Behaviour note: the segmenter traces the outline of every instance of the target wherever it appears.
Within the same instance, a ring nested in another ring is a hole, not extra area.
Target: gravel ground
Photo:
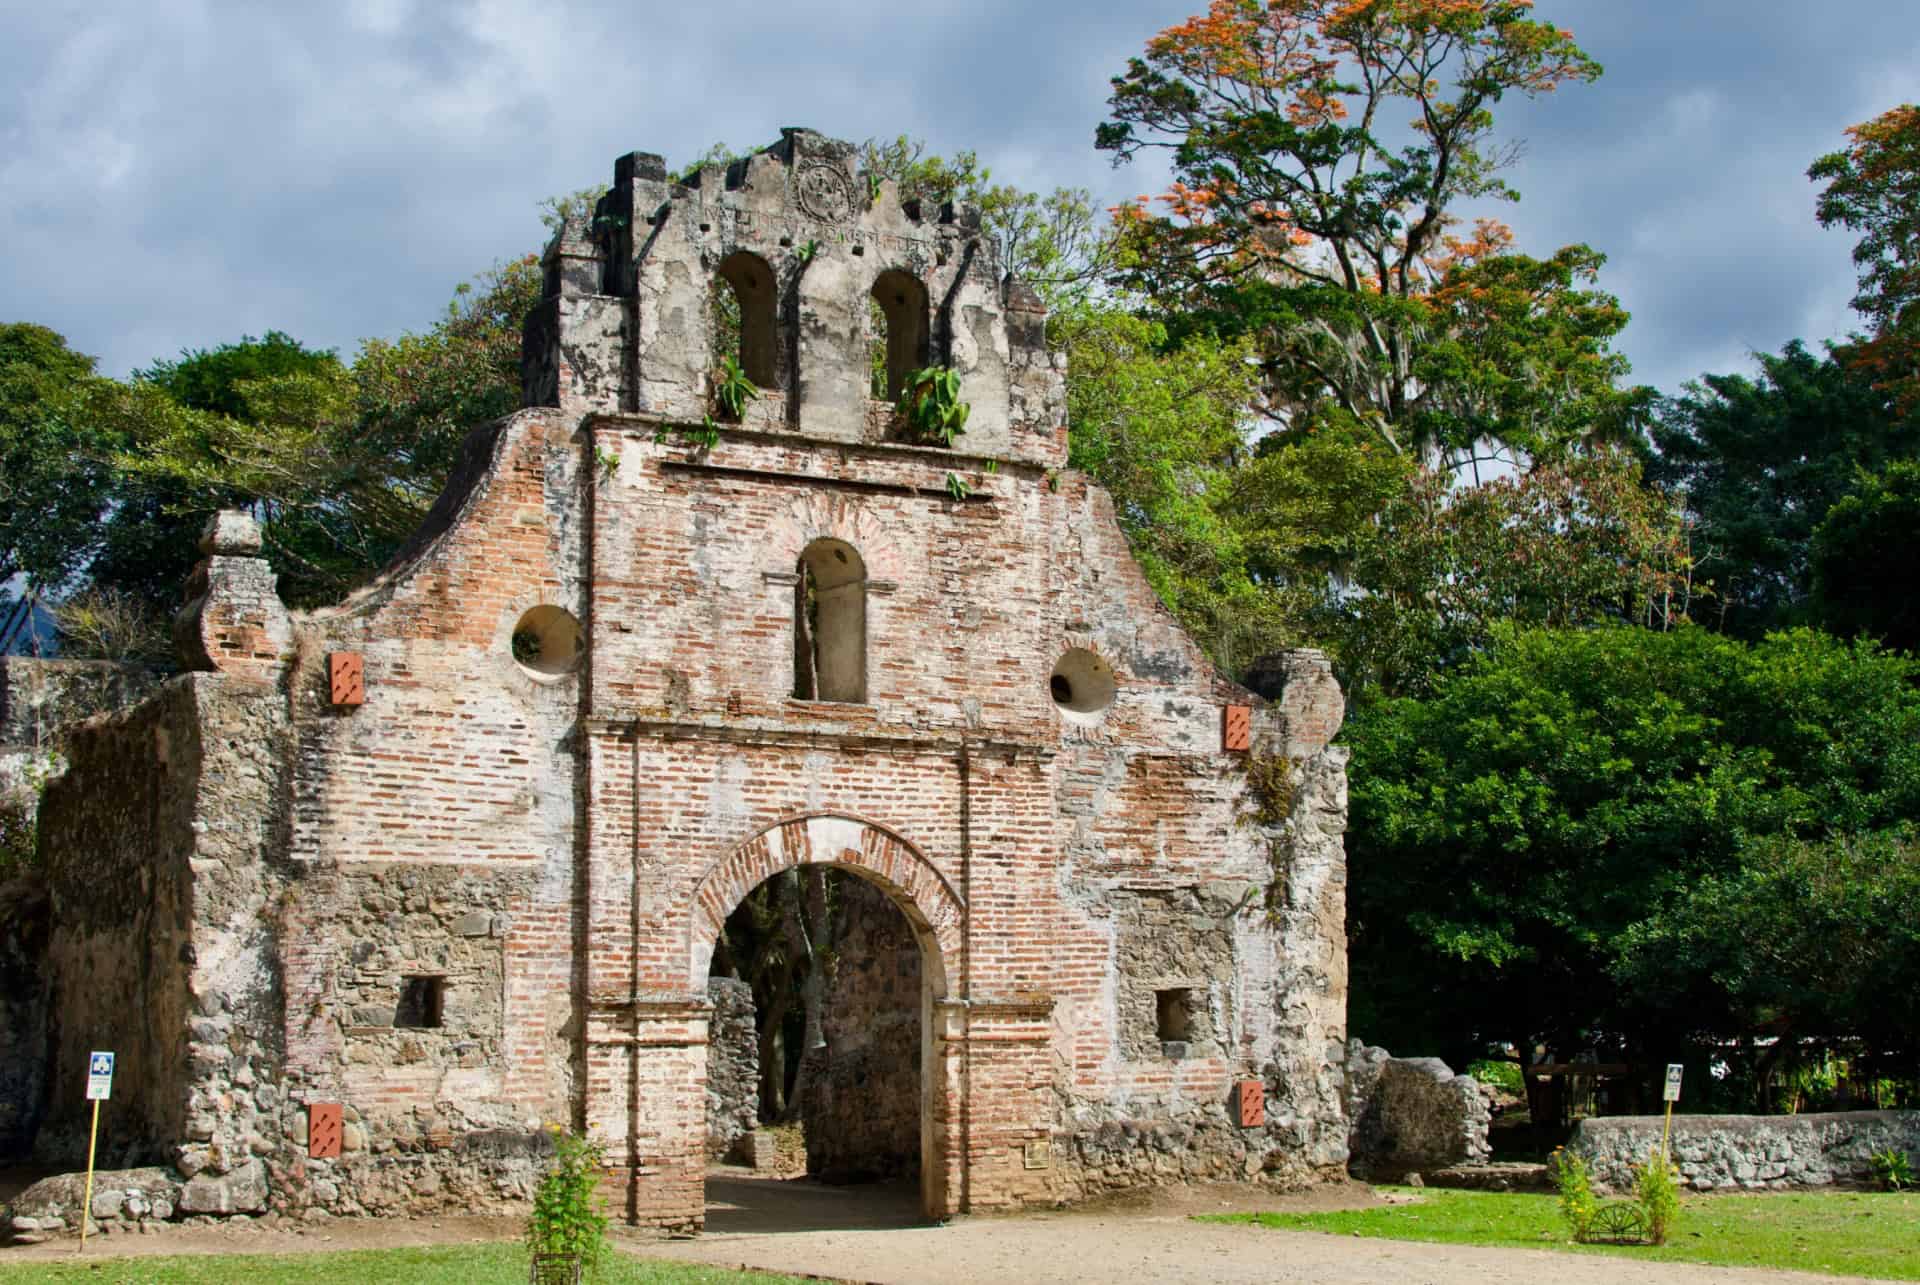
[[[1194,1222],[1192,1213],[1253,1209],[1296,1210],[1363,1207],[1382,1199],[1358,1184],[1285,1197],[1261,1196],[1242,1188],[1188,1189],[1102,1209],[960,1219],[942,1228],[920,1225],[911,1191],[832,1187],[731,1176],[710,1179],[708,1232],[696,1239],[630,1244],[634,1252],[719,1266],[745,1266],[848,1281],[911,1285],[969,1282],[1102,1282],[1315,1283],[1477,1285],[1499,1280],[1551,1282],[1555,1285],[1763,1285],[1847,1279],[1794,1272],[1635,1262],[1621,1257],[1388,1241]]]
[[[657,1258],[810,1275],[837,1281],[936,1285],[945,1282],[1215,1282],[1479,1285],[1501,1280],[1573,1285],[1763,1285],[1846,1279],[1794,1272],[1640,1263],[1620,1257],[1373,1240],[1193,1222],[1193,1213],[1264,1209],[1290,1211],[1366,1207],[1383,1199],[1358,1183],[1287,1196],[1266,1195],[1243,1187],[1173,1189],[1085,1210],[960,1219],[942,1228],[924,1224],[911,1188],[827,1186],[757,1177],[741,1170],[717,1173],[709,1182],[708,1231],[698,1238],[656,1240],[620,1228],[615,1235],[623,1251]],[[87,1259],[164,1254],[296,1253],[517,1239],[525,1226],[520,1219],[451,1216],[431,1219],[343,1219],[304,1225],[273,1219],[205,1226],[170,1226],[147,1235],[90,1238]],[[73,1259],[76,1245],[70,1237],[43,1245],[0,1248],[0,1264]]]

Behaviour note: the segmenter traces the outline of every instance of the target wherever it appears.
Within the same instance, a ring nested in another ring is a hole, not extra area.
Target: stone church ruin
[[[1266,700],[1228,681],[1178,628],[1133,562],[1106,495],[1067,468],[1064,376],[1036,293],[1003,273],[972,209],[904,203],[843,143],[794,128],[767,150],[677,183],[657,155],[625,155],[593,217],[566,226],[545,252],[545,296],[524,327],[525,410],[479,429],[422,529],[383,574],[336,607],[289,613],[245,516],[211,521],[175,632],[188,668],[130,706],[69,727],[39,814],[52,904],[43,962],[46,1073],[26,1103],[38,1161],[75,1167],[84,1155],[84,1055],[113,1048],[121,1061],[101,1140],[103,1167],[145,1164],[144,1210],[382,1213],[518,1201],[529,1195],[551,1125],[605,1140],[613,1210],[634,1222],[679,1231],[702,1226],[706,1166],[754,1126],[754,998],[724,979],[722,927],[769,880],[834,887],[836,931],[801,1117],[820,1173],[916,1175],[928,1217],[1076,1200],[1120,1188],[1206,1177],[1297,1183],[1345,1173],[1344,767],[1339,690],[1316,653],[1278,658]],[[971,413],[950,445],[906,432],[894,402],[911,373],[951,369]],[[730,358],[758,390],[734,418],[716,391]]]

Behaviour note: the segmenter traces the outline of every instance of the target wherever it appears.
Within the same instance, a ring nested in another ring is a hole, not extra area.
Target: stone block
[[[252,1159],[227,1173],[216,1175],[204,1172],[190,1179],[183,1187],[178,1207],[184,1212],[192,1214],[227,1214],[256,1212],[265,1208],[268,1200],[268,1175],[264,1165],[259,1159]]]

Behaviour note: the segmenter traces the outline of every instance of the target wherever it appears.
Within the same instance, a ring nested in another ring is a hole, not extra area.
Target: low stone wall
[[[1382,1048],[1364,1046],[1356,1039],[1350,1043],[1347,1056],[1350,1170],[1355,1177],[1377,1182],[1397,1181],[1411,1172],[1484,1162],[1491,1153],[1487,1135],[1492,1117],[1484,1088],[1469,1076],[1456,1074],[1437,1058],[1393,1058]]]
[[[1869,1156],[1890,1147],[1920,1160],[1920,1111],[1867,1111],[1776,1116],[1676,1116],[1672,1122],[1671,1152],[1683,1183],[1695,1190],[1742,1189],[1780,1189],[1864,1183],[1870,1180]],[[1660,1143],[1664,1123],[1659,1116],[1589,1118],[1578,1123],[1568,1148],[1586,1162],[1596,1186],[1618,1191],[1632,1186],[1634,1165],[1641,1164]]]
[[[707,1084],[708,1159],[717,1160],[728,1158],[742,1138],[752,1133],[758,1124],[759,1074],[758,1045],[752,989],[748,982],[716,977],[708,981],[709,998],[715,1007],[709,1025]]]
[[[36,747],[49,745],[61,725],[132,705],[143,699],[170,675],[168,670],[142,664],[87,660],[50,660],[22,657],[0,657],[0,746]]]

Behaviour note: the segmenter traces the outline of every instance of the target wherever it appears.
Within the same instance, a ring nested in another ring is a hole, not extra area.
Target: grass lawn
[[[103,1285],[203,1285],[210,1282],[245,1282],[249,1285],[335,1285],[526,1285],[530,1265],[523,1248],[513,1243],[365,1251],[329,1251],[289,1255],[251,1255],[233,1254],[113,1259],[90,1248],[86,1258],[70,1262],[0,1265],[0,1284],[91,1281]],[[597,1285],[799,1285],[799,1278],[654,1262],[612,1252],[595,1281]]]
[[[1680,1218],[1668,1244],[1662,1247],[1573,1245],[1553,1195],[1394,1188],[1395,1193],[1423,1196],[1419,1204],[1330,1213],[1204,1215],[1205,1220],[1387,1239],[1555,1249],[1572,1252],[1614,1254],[1654,1261],[1679,1261],[1803,1270],[1920,1281],[1920,1193],[1832,1192],[1694,1197],[1683,1200]]]

